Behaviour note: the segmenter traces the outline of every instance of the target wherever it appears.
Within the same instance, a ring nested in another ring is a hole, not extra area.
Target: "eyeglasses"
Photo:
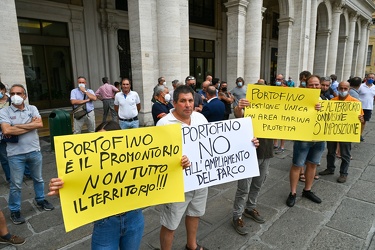
[[[11,92],[10,94],[11,96],[18,95],[22,95],[25,93],[19,92]]]

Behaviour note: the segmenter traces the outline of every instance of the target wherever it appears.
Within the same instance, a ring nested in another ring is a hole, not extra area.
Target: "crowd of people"
[[[36,206],[47,211],[55,208],[44,198],[44,182],[42,176],[42,160],[37,129],[44,126],[36,106],[25,104],[27,94],[23,85],[15,84],[10,89],[8,98],[5,86],[0,82],[0,119],[2,134],[0,148],[0,160],[7,180],[10,184],[9,200],[8,204],[11,214],[11,219],[14,224],[21,224],[26,221],[21,215],[21,198],[22,180],[27,167],[34,184]],[[233,112],[236,118],[243,117],[245,108],[251,104],[246,98],[246,86],[243,77],[237,77],[234,89],[229,91],[227,82],[208,76],[202,84],[202,90],[196,91],[197,79],[193,76],[188,76],[183,83],[178,80],[171,81],[173,89],[169,90],[164,77],[159,78],[153,90],[152,101],[152,118],[156,126],[178,123],[184,126],[196,125],[228,119]],[[95,92],[89,88],[85,77],[80,76],[77,80],[77,87],[72,90],[70,99],[75,111],[82,105],[86,113],[81,117],[74,118],[74,134],[82,133],[82,127],[86,123],[88,132],[98,132],[139,127],[138,113],[141,109],[141,103],[138,93],[131,89],[131,79],[123,78],[120,83],[112,85],[107,77],[102,78],[103,85]],[[316,203],[321,203],[321,199],[311,190],[314,180],[319,179],[319,175],[330,175],[335,173],[335,160],[341,158],[340,172],[337,182],[342,183],[346,182],[351,158],[351,142],[294,141],[292,165],[290,169],[290,192],[286,201],[286,206],[293,207],[296,201],[298,181],[304,182],[302,196]],[[232,225],[236,232],[242,235],[249,234],[241,215],[252,219],[258,223],[264,223],[265,219],[257,209],[257,198],[268,173],[271,158],[276,154],[284,154],[286,141],[277,139],[254,138],[251,142],[256,147],[260,176],[239,180],[234,200]],[[174,233],[185,214],[186,238],[186,249],[202,250],[206,248],[198,244],[196,239],[200,217],[204,215],[208,192],[206,188],[185,192],[185,202],[164,204],[160,216],[160,249],[172,249]],[[375,93],[374,74],[368,74],[363,82],[358,76],[338,83],[335,74],[328,77],[320,77],[304,70],[300,75],[299,88],[321,89],[320,100],[345,101],[362,101],[363,112],[357,117],[362,124],[362,133],[366,122],[370,120]],[[123,249],[138,249],[142,238],[144,222],[141,208],[112,216],[95,222],[92,237],[92,249],[101,249],[106,246]],[[0,243],[19,245],[25,242],[24,238],[9,234],[3,214],[0,210]],[[270,85],[282,87],[298,87],[290,76],[287,81],[283,74],[278,74]],[[95,125],[94,102],[98,99],[103,102],[103,121],[97,128]],[[58,195],[65,182],[59,178],[52,178],[49,183],[50,191],[47,195]],[[327,144],[327,169],[316,174],[316,168],[321,162],[321,157]],[[188,157],[184,155],[181,159],[181,169],[191,166]],[[263,79],[258,79],[257,85],[267,85]],[[321,108],[317,99],[316,110]],[[125,227],[126,231],[119,231],[120,227]],[[111,113],[111,121],[106,120]],[[361,134],[361,141],[365,140]]]

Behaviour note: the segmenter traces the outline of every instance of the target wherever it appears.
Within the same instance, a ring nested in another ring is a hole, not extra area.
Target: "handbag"
[[[87,114],[86,105],[87,104],[82,104],[78,106],[73,110],[72,114],[73,112],[73,117],[78,120],[80,119]]]

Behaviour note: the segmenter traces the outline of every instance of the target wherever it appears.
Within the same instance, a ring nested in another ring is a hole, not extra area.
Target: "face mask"
[[[1,91],[0,94],[0,99],[4,97],[4,95]]]
[[[243,83],[241,82],[237,82],[237,86],[240,87],[244,86],[243,85]]]
[[[342,97],[346,97],[348,95],[348,91],[345,91],[341,92],[343,91],[338,91],[339,96]]]
[[[301,82],[301,86],[306,87],[306,82],[302,81],[304,82]]]
[[[166,94],[164,97],[165,101],[168,102],[172,99],[171,98],[170,94]]]
[[[195,86],[193,83],[192,85],[189,86],[194,90]]]
[[[275,85],[276,83],[276,86],[281,86],[281,82],[280,81],[276,81]]]
[[[373,84],[374,83],[374,79],[367,79],[367,83],[369,84]]]
[[[165,82],[163,82],[163,85],[166,86],[168,84]]]
[[[223,87],[222,90],[223,92],[227,91],[227,87]]]
[[[79,84],[78,87],[81,88],[81,87],[85,88],[86,85],[84,84]]]
[[[23,103],[24,99],[21,97],[17,95],[13,95],[11,98],[11,102],[16,105],[21,105]]]

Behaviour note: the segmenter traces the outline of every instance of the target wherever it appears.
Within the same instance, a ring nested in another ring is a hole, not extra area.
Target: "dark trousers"
[[[346,176],[348,175],[348,169],[350,164],[351,152],[351,142],[339,142],[340,152],[341,157],[340,174]],[[327,142],[327,147],[328,151],[327,156],[327,167],[330,171],[334,172],[335,168],[336,151],[337,143],[338,142]]]

